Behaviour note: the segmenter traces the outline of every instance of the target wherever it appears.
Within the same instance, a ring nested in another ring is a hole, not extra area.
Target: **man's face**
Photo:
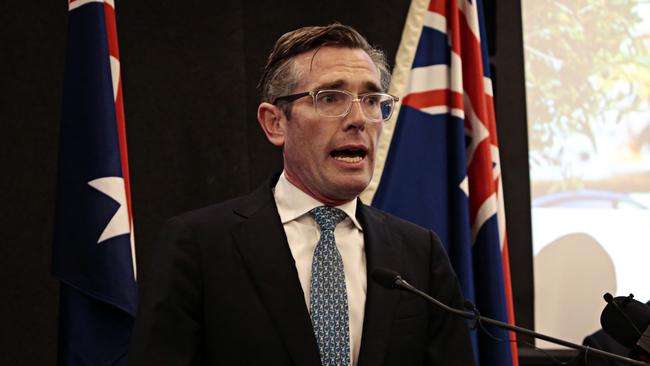
[[[354,102],[348,115],[343,117],[322,117],[314,110],[312,97],[307,96],[293,102],[291,119],[283,119],[285,132],[283,150],[285,173],[290,182],[320,201],[327,204],[339,204],[353,199],[361,193],[369,183],[373,174],[375,150],[382,127],[382,122],[368,122],[361,112],[359,104]],[[302,77],[293,93],[315,90],[330,89],[346,90],[356,96],[366,93],[381,91],[380,75],[375,65],[366,52],[360,49],[324,47],[316,51],[310,51],[295,57],[294,61]]]

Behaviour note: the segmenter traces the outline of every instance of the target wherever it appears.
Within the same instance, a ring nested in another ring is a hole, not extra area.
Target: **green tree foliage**
[[[527,101],[530,135],[531,165],[552,165],[560,168],[566,180],[576,179],[562,152],[568,136],[578,133],[587,138],[594,152],[598,149],[593,133],[599,125],[614,120],[618,120],[627,113],[636,110],[650,95],[650,57],[643,38],[635,33],[635,26],[642,20],[637,14],[637,5],[649,2],[637,0],[527,0],[524,13],[525,63],[527,78]],[[604,110],[611,114],[603,115]]]

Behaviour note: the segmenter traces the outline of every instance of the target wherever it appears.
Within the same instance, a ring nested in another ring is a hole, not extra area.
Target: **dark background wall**
[[[324,24],[337,21],[354,26],[394,59],[409,5],[405,0],[309,1],[197,1],[141,0],[117,2],[117,17],[128,140],[138,266],[141,274],[139,281],[146,284],[146,270],[155,247],[155,238],[163,220],[177,213],[246,193],[282,166],[279,151],[267,143],[254,117],[259,98],[255,87],[266,56],[275,39],[288,30],[305,25]],[[50,275],[50,250],[53,220],[59,120],[65,49],[67,1],[27,2],[6,1],[0,7],[0,117],[3,140],[0,157],[4,175],[0,181],[2,243],[0,247],[0,365],[51,365],[55,360],[58,284]],[[518,324],[532,326],[532,283],[527,151],[520,8],[518,0],[503,0],[496,6],[494,1],[486,1],[486,15],[488,19],[497,113]]]

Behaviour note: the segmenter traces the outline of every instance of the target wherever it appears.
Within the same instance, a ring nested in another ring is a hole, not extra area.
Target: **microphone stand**
[[[527,335],[553,343],[581,351],[583,351],[587,354],[592,353],[608,358],[629,363],[635,365],[650,365],[644,362],[635,360],[615,354],[586,346],[580,345],[549,336],[524,328],[490,318],[481,316],[475,308],[473,312],[465,311],[453,308],[439,301],[420,290],[414,287],[397,275],[394,281],[394,285],[406,290],[414,293],[426,299],[438,307],[446,311],[473,321],[479,323],[489,324],[501,328]]]

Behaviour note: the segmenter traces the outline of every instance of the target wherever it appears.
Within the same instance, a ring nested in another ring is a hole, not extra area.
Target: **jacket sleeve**
[[[149,275],[141,289],[141,297],[133,334],[129,359],[129,365],[192,365],[200,363],[200,339],[202,319],[201,301],[202,295],[202,280],[199,247],[186,224],[179,217],[168,221],[159,239],[154,259],[149,271]]]

